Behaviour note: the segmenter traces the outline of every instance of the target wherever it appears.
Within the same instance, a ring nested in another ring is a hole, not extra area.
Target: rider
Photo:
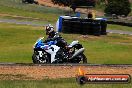
[[[57,41],[56,45],[62,48],[66,48],[67,46],[67,42],[58,34],[59,33],[55,31],[53,26],[50,24],[49,24],[45,26],[46,35],[48,35],[48,37],[45,42],[52,41]]]

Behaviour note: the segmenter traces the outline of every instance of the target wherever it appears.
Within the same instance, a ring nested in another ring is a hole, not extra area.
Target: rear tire
[[[81,58],[82,57],[80,62],[78,63],[87,63],[87,59],[85,55],[83,54],[81,54]]]
[[[82,53],[83,57],[83,63],[87,63],[87,59],[85,55],[83,54]]]
[[[26,3],[26,1],[24,0],[22,0],[22,3]]]

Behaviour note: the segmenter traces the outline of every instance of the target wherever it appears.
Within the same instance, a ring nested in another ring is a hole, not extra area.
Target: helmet
[[[54,31],[54,27],[50,24],[49,24],[45,26],[46,34],[47,35],[51,34],[50,33]]]

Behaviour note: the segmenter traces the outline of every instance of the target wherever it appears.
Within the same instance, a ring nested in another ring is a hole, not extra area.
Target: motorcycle
[[[46,43],[43,42],[44,37],[42,37],[38,39],[34,45],[33,48],[34,51],[32,57],[33,63],[37,64],[48,63],[87,63],[87,59],[85,55],[83,54],[84,50],[83,46],[80,43],[79,45],[79,41],[74,41],[66,47],[68,48],[66,49],[65,49],[56,45],[57,41],[50,41]]]

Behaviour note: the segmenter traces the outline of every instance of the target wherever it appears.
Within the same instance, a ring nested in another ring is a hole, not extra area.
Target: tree
[[[51,1],[55,4],[61,5],[60,6],[64,5],[65,6],[70,6],[72,1],[74,0],[53,0]]]
[[[64,5],[62,6],[68,6],[74,10],[75,12],[75,9],[79,6],[95,6],[95,1],[97,0],[53,0],[51,1],[55,4],[61,5],[60,6]]]
[[[96,0],[96,1],[98,4],[103,3],[105,3],[106,6],[108,4],[108,0]]]
[[[108,4],[105,9],[104,12],[107,14],[112,14],[110,15],[114,14],[119,15],[123,15],[127,16],[131,11],[131,6],[129,0],[108,0]]]

